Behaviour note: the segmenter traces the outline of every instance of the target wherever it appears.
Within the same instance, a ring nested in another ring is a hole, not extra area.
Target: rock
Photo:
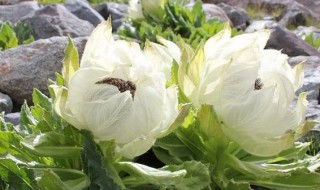
[[[206,16],[206,20],[215,19],[217,19],[223,22],[228,22],[232,24],[232,23],[226,14],[223,9],[216,5],[212,4],[208,4],[204,3],[203,5],[202,3],[203,11],[205,12]],[[185,6],[191,10],[194,4],[195,3],[191,3]]]
[[[48,95],[47,84],[48,78],[55,80],[54,72],[61,72],[62,62],[64,55],[64,50],[68,42],[68,37],[53,37],[51,38],[36,41],[29,45],[19,47],[0,52],[0,91],[9,95],[14,102],[21,105],[26,98],[30,105],[32,101],[31,95],[34,87]],[[77,38],[74,38],[73,41],[78,50],[80,55],[82,54],[86,41],[86,37],[81,37]]]
[[[293,57],[289,59],[289,64],[293,66],[303,61],[306,61],[304,68],[305,76],[304,83],[303,87],[298,91],[301,92],[307,92],[308,94],[308,100],[316,101],[320,101],[319,99],[320,85],[320,57],[312,56],[296,56],[298,57]]]
[[[13,104],[11,98],[7,95],[0,92],[0,113],[2,112],[9,113],[11,112],[13,108]]]
[[[299,26],[294,32],[295,34],[303,39],[304,39],[311,34],[313,35],[314,40],[319,40],[320,38],[320,29],[313,26],[307,27],[303,26]]]
[[[276,49],[278,50],[282,50],[282,52],[289,55],[290,56],[297,56],[301,55],[310,56],[316,56],[320,57],[320,53],[314,48],[301,39],[292,32],[281,26],[273,21],[266,21],[260,20],[262,21],[254,21],[251,25],[247,27],[246,32],[252,32],[257,30],[266,29],[270,29],[272,32],[270,38],[267,43],[266,48]]]
[[[289,28],[297,27],[301,25],[306,25],[310,23],[317,23],[317,16],[311,11],[309,9],[299,3],[293,2],[289,4],[289,5],[284,11],[280,17],[281,18],[279,22],[280,25],[285,26]]]
[[[318,0],[297,0],[295,1],[303,5],[315,15],[317,19],[318,18],[319,20],[320,16],[320,1]]]
[[[14,113],[5,114],[4,116],[5,122],[7,122],[11,123],[15,126],[19,125],[20,123],[20,113],[18,112],[16,112]]]
[[[6,22],[4,21],[9,21],[13,23],[15,23],[19,21],[26,15],[34,13],[34,12],[40,8],[37,2],[35,1],[26,1],[28,2],[24,2],[14,5],[5,5],[0,6],[0,20]]]
[[[247,8],[249,1],[250,0],[202,0],[203,3],[217,4],[222,3],[235,7]]]
[[[79,18],[83,20],[85,20],[89,21],[92,25],[96,26],[105,20],[101,15],[86,2],[82,0],[68,0],[64,5],[68,10]]]
[[[124,4],[112,3],[100,3],[99,5],[95,7],[95,11],[96,10],[107,20],[111,15],[112,23],[112,27],[113,31],[117,31],[118,29],[122,24],[128,11],[128,5]]]
[[[234,27],[238,29],[245,30],[245,28],[249,25],[250,21],[250,19],[248,15],[244,9],[239,8],[235,8],[226,4],[222,3],[219,3],[218,6],[223,9],[223,10],[231,21]]]
[[[57,4],[52,4],[54,5],[49,5],[37,10],[34,14],[28,15],[22,19],[22,22],[26,22],[31,24],[33,29],[33,35],[35,39],[44,39],[49,38],[53,36],[66,36],[70,35],[72,37],[89,36],[94,28],[92,24],[87,21],[82,20],[77,17],[68,11],[64,6]]]

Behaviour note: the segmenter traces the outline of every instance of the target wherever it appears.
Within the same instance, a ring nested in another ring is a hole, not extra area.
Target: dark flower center
[[[254,89],[255,90],[261,90],[263,86],[263,84],[260,78],[258,78],[255,80]]]
[[[126,91],[129,90],[132,96],[133,99],[136,90],[136,86],[133,82],[129,81],[127,81],[117,78],[113,78],[109,77],[111,78],[106,78],[100,81],[96,82],[96,84],[107,84],[111,85],[116,86],[121,93]]]

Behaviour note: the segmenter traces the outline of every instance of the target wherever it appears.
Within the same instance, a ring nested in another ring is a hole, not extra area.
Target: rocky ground
[[[55,79],[54,72],[60,72],[64,55],[64,49],[67,43],[67,35],[71,36],[81,55],[88,36],[97,24],[111,16],[114,31],[121,27],[127,12],[128,6],[124,4],[108,3],[102,3],[94,7],[85,0],[68,0],[64,3],[44,6],[39,4],[35,1],[5,1],[0,2],[0,12],[0,20],[14,23],[19,21],[31,23],[35,40],[32,44],[26,45],[0,52],[0,112],[4,111],[6,120],[18,124],[20,107],[25,100],[31,105],[31,95],[33,88],[37,88],[43,92],[47,93],[47,78]],[[203,0],[205,11],[209,19],[215,17],[223,21],[231,22],[234,27],[245,32],[249,32],[266,28],[273,31],[266,47],[280,50],[290,56],[289,62],[292,66],[305,60],[305,83],[301,90],[309,93],[308,98],[310,102],[306,118],[320,120],[320,52],[305,42],[303,38],[312,33],[315,39],[320,39],[320,0]]]

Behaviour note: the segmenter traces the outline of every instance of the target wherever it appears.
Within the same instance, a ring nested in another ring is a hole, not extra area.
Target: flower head
[[[215,36],[211,38],[194,52],[186,46],[183,46],[180,67],[179,83],[185,94],[193,103],[197,107],[203,104],[213,105],[222,124],[222,131],[232,140],[238,143],[243,149],[252,154],[260,156],[271,156],[279,153],[279,152],[292,146],[295,139],[296,133],[305,124],[306,96],[304,93],[300,95],[295,110],[290,110],[289,106],[295,98],[295,92],[303,85],[303,65],[301,64],[292,69],[287,62],[288,57],[279,51],[263,49],[269,37],[270,32],[265,30],[253,33],[239,35],[235,37],[231,38],[231,30],[228,26]]]
[[[101,24],[94,30],[87,43],[81,61],[80,68],[73,74],[68,82],[68,88],[63,91],[62,87],[53,86],[57,97],[55,103],[56,112],[77,128],[91,131],[97,141],[111,140],[115,140],[118,154],[130,158],[140,155],[147,151],[152,145],[157,137],[165,133],[177,115],[178,109],[177,94],[176,87],[172,86],[166,89],[166,78],[163,72],[159,71],[152,61],[154,57],[160,56],[149,51],[143,52],[140,48],[138,44],[119,40],[115,41],[112,36],[110,20]]]
[[[148,16],[156,20],[162,20],[165,13],[164,7],[167,0],[131,0],[129,3],[129,17],[135,19],[145,18],[144,17],[144,15]]]

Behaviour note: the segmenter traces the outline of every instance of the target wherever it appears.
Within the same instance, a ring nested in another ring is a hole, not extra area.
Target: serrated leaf
[[[84,173],[87,174],[90,179],[90,183],[89,188],[91,190],[97,190],[95,189],[104,190],[119,190],[120,188],[113,180],[110,176],[107,175],[105,168],[102,167],[102,157],[101,153],[98,148],[96,143],[93,141],[92,136],[89,132],[83,132],[85,139],[83,147],[82,157],[83,169]]]
[[[80,157],[80,154],[82,150],[82,147],[77,145],[72,139],[67,136],[64,135],[51,132],[47,132],[49,133],[43,133],[39,135],[32,135],[24,138],[24,139],[21,143],[25,148],[33,154],[39,156],[49,157],[56,158],[76,158]]]
[[[52,109],[52,104],[50,99],[40,91],[38,89],[34,89],[32,96],[33,98],[33,103],[36,105],[38,105],[48,111],[51,111]]]
[[[19,46],[18,45],[18,39],[15,34],[13,30],[7,23],[3,23],[0,29],[0,50],[5,50]]]
[[[89,184],[89,180],[87,176],[80,171],[76,170],[68,169],[51,168],[53,169],[35,169],[37,172],[38,178],[37,176],[37,181],[40,188],[44,190],[82,190],[87,188]]]
[[[159,187],[166,189],[187,190],[195,189],[200,190],[208,187],[211,181],[209,171],[209,166],[196,161],[189,161],[191,162],[186,162],[181,165],[171,165],[158,169],[152,168],[141,164],[130,162],[119,162],[119,168],[129,174],[130,176],[124,179],[124,183],[128,182],[128,187],[135,189],[140,189],[139,186],[148,184],[152,184]]]
[[[25,168],[23,169],[18,167],[18,166],[15,160],[10,159],[10,157],[5,157],[1,156],[0,159],[0,178],[6,182],[10,187],[11,189],[28,190],[36,190],[33,184],[32,183],[32,179],[33,177],[31,171],[29,171]]]

